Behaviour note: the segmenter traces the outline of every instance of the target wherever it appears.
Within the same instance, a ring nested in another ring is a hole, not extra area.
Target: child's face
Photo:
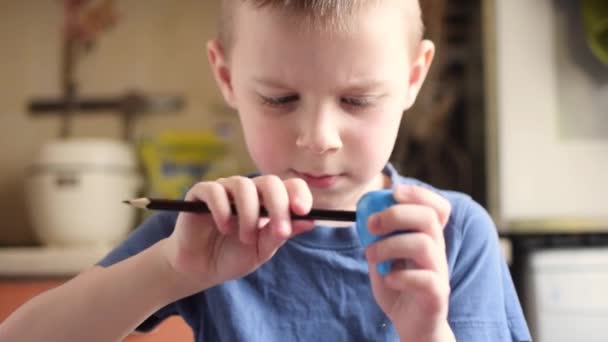
[[[236,11],[233,43],[229,56],[224,56],[218,41],[209,42],[209,55],[217,79],[224,96],[229,104],[238,110],[250,156],[262,173],[275,174],[284,179],[294,177],[304,178],[308,183],[314,198],[314,206],[321,208],[353,208],[358,198],[366,191],[383,188],[384,182],[381,171],[389,158],[395,141],[403,111],[411,106],[434,54],[432,43],[412,44],[402,6],[386,4],[368,7],[353,18],[349,30],[343,32],[305,31],[298,27],[296,19],[271,9],[255,10],[243,5]]]

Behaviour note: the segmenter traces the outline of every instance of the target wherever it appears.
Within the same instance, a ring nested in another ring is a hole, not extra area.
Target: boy
[[[208,42],[209,59],[220,90],[228,104],[238,110],[249,152],[262,174],[254,178],[236,177],[198,183],[186,195],[187,200],[202,200],[209,204],[212,214],[160,214],[143,224],[120,246],[94,268],[23,306],[0,327],[1,340],[107,341],[120,339],[136,329],[146,331],[171,314],[180,314],[193,329],[197,341],[489,341],[528,341],[529,333],[506,266],[500,254],[495,228],[488,214],[464,194],[435,190],[413,179],[400,177],[388,162],[404,110],[412,106],[434,56],[433,43],[423,40],[420,8],[417,0],[351,1],[224,0],[219,39]],[[289,213],[306,214],[312,207],[330,209],[353,209],[364,192],[392,187],[397,204],[369,218],[369,228],[373,234],[388,234],[402,229],[412,233],[395,235],[362,249],[353,226],[340,227],[334,222],[289,221]],[[376,263],[386,260],[403,260],[386,276],[377,275]],[[269,210],[268,219],[257,217],[261,203]],[[229,201],[235,203],[239,216],[231,216]]]

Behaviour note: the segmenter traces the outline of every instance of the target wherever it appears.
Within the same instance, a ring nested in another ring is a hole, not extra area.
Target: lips
[[[294,171],[297,176],[302,179],[311,187],[324,189],[332,187],[339,179],[341,176],[341,174],[329,174],[309,173]]]

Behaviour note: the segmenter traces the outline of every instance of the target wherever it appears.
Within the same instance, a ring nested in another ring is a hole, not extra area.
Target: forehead
[[[379,8],[390,9],[393,14],[401,14],[404,26],[399,31],[406,35],[406,40],[417,43],[422,39],[423,27],[419,0],[223,0],[220,30],[220,35],[230,39],[225,44],[232,45],[237,28],[250,29],[256,22],[244,22],[243,18],[256,14],[266,14],[266,18],[281,19],[290,25],[295,26],[304,31],[319,31],[328,34],[352,30],[354,26],[360,25],[362,14],[371,11],[379,15],[386,14],[374,10]]]
[[[333,30],[328,27],[312,27],[290,15],[281,15],[281,12],[271,8],[258,9],[240,8],[236,14],[238,22],[235,28],[236,37],[232,49],[232,58],[236,73],[273,74],[298,84],[307,83],[311,84],[328,83],[331,75],[336,81],[348,81],[354,78],[364,78],[372,74],[377,78],[389,77],[399,73],[403,77],[411,52],[406,33],[408,24],[402,12],[398,11],[399,5],[390,0],[394,5],[371,6],[352,15],[344,25],[344,30]],[[246,64],[249,69],[244,70]]]

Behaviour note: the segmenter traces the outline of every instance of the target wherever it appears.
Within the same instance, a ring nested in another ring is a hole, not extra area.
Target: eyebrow
[[[257,78],[257,77],[253,80],[257,83],[273,88],[284,88],[282,89],[290,88],[280,81],[271,79],[263,78]]]
[[[389,81],[377,79],[361,79],[357,79],[348,83],[341,88],[342,91],[362,91],[372,89],[383,89],[388,82]],[[258,78],[253,78],[256,83],[272,88],[289,89],[291,88],[281,81],[262,77]]]
[[[354,81],[347,84],[343,89],[349,91],[363,91],[371,89],[384,89],[388,81],[376,79],[362,79]]]

